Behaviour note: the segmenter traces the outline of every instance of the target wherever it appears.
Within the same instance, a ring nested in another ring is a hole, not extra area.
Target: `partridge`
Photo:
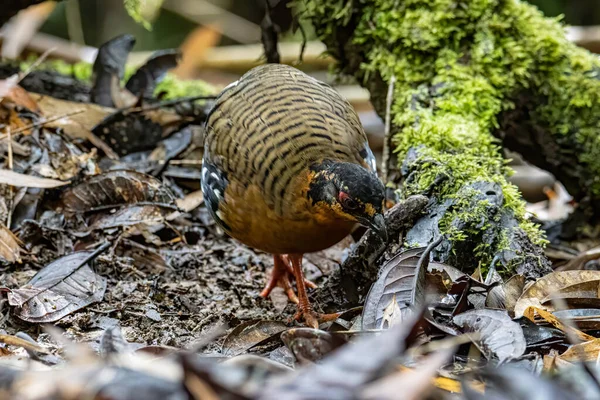
[[[229,235],[246,245],[274,255],[274,266],[269,281],[260,295],[266,298],[274,287],[281,286],[292,301],[298,303],[297,318],[303,318],[307,325],[317,327],[320,316],[314,312],[308,298],[306,287],[315,285],[305,280],[302,269],[302,254],[323,250],[339,242],[359,225],[372,228],[386,241],[387,235],[382,210],[385,190],[376,173],[375,159],[357,115],[350,104],[328,85],[292,67],[279,64],[267,64],[253,68],[221,92],[207,118],[204,140],[204,150],[201,185],[206,205],[215,221]],[[291,286],[290,276],[296,280],[297,297]]]

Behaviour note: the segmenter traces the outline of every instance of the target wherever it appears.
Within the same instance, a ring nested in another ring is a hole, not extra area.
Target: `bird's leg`
[[[284,260],[281,255],[275,254],[274,257],[274,267],[268,282],[264,289],[259,295],[264,298],[268,297],[274,287],[278,286],[278,285],[284,289],[289,299],[296,304],[300,301],[294,292],[289,279],[288,265],[287,260]]]
[[[281,257],[290,275],[295,277],[295,274],[289,259],[289,255],[282,255]],[[307,279],[303,279],[306,286],[313,289],[317,288],[317,285],[311,281]]]
[[[299,301],[298,306],[298,317],[303,316],[307,325],[317,329],[319,325],[317,316],[313,311],[307,295],[305,281],[302,269],[302,254],[290,254],[288,257],[292,265],[293,270],[296,282],[298,297]]]

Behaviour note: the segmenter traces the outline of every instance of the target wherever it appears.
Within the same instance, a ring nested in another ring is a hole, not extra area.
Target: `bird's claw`
[[[298,310],[292,319],[298,321],[304,320],[306,325],[315,329],[319,329],[319,324],[322,323],[332,321],[337,319],[342,313],[322,314],[314,312],[311,308],[303,311],[299,305]]]

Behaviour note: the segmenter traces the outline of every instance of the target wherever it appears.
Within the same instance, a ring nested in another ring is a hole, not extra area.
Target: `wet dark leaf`
[[[63,257],[51,263],[38,272],[24,287],[8,292],[9,304],[16,307],[15,314],[20,318],[29,322],[54,322],[69,314],[90,304],[102,300],[106,287],[106,279],[96,274],[89,265],[91,258],[98,255],[98,250],[76,252]]]
[[[520,323],[527,346],[529,350],[546,346],[554,348],[563,349],[565,348],[565,334],[560,330],[551,326],[542,326],[534,323],[525,317],[521,317],[518,322]]]
[[[222,353],[227,356],[232,356],[241,354],[260,344],[265,342],[287,329],[284,323],[276,321],[253,320],[245,322],[237,326],[227,337],[223,343],[222,349]]]
[[[478,332],[481,336],[481,343],[484,350],[497,356],[500,361],[517,358],[525,353],[526,344],[522,329],[519,324],[513,321],[505,310],[481,309],[483,310],[470,310],[458,315],[453,318],[453,322],[462,328],[466,332]]]
[[[168,188],[164,187],[160,181],[152,176],[132,171],[119,170],[108,172],[93,176],[78,184],[68,188],[61,194],[60,204],[65,211],[72,213],[81,213],[99,209],[106,209],[127,204],[145,203],[141,205],[175,206],[175,198]]]
[[[166,49],[154,52],[144,65],[143,64],[128,81],[126,87],[130,92],[137,96],[145,95],[146,96],[152,96],[156,86],[164,77],[168,71],[176,67],[180,56],[180,51],[176,49]]]
[[[305,363],[316,362],[320,360],[329,353],[347,342],[341,335],[316,329],[308,328],[293,328],[286,331],[281,334],[281,339],[292,352],[296,358],[301,363]]]
[[[362,317],[362,329],[380,329],[401,322],[411,313],[409,306],[413,304],[418,305],[424,298],[425,273],[426,265],[422,268],[422,272],[417,280],[417,263],[426,248],[415,248],[400,253],[388,261],[382,268],[378,279],[372,286],[365,301]]]
[[[93,66],[94,76],[94,83],[90,95],[92,102],[108,107],[115,107],[114,97],[118,94],[113,92],[120,89],[119,80],[123,77],[125,69],[125,65],[128,56],[135,43],[135,38],[131,35],[126,34],[117,36],[100,46],[96,59]]]

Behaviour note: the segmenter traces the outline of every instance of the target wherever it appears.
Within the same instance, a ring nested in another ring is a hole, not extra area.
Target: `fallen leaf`
[[[517,274],[508,279],[504,284],[505,300],[505,308],[509,311],[514,311],[515,306],[519,298],[522,294],[525,286],[525,278],[523,275]]]
[[[346,343],[345,339],[338,335],[317,329],[309,328],[293,328],[285,331],[281,335],[281,339],[292,352],[296,358],[301,363],[310,363],[318,361],[334,350]]]
[[[551,273],[539,279],[522,294],[516,303],[514,311],[516,317],[523,316],[524,311],[531,306],[545,310],[554,311],[552,304],[543,304],[548,300],[550,295],[555,294],[564,288],[577,284],[589,281],[596,281],[600,280],[600,271],[563,271]]]
[[[30,322],[54,322],[69,314],[90,304],[102,300],[106,287],[106,279],[96,274],[89,265],[91,258],[98,255],[100,250],[105,250],[107,246],[94,251],[86,251],[76,252],[62,257],[47,265],[34,276],[26,285],[19,289],[9,291],[8,296],[9,304],[16,307],[15,313],[20,319]]]
[[[117,155],[109,145],[94,134],[92,130],[97,124],[109,115],[115,112],[114,109],[91,103],[87,103],[74,102],[34,93],[32,95],[35,101],[39,104],[42,114],[54,117],[48,119],[43,126],[54,128],[61,128],[71,138],[75,139],[77,138],[86,140],[96,147],[102,150],[110,159],[118,159]],[[81,110],[82,112],[75,113],[74,110]]]
[[[202,190],[197,190],[187,195],[182,199],[177,199],[176,201],[177,207],[183,211],[175,211],[168,215],[167,214],[166,220],[171,221],[179,217],[185,212],[189,212],[200,206],[204,202]]]
[[[10,263],[16,262],[20,263],[22,262],[20,254],[21,252],[21,242],[4,224],[0,224],[0,258]]]
[[[40,113],[40,109],[38,105],[29,93],[19,85],[15,85],[4,97],[4,99],[16,105],[27,109],[35,113]]]
[[[525,311],[524,316],[531,320],[531,321],[535,322],[535,313],[554,326],[564,332],[568,332],[577,336],[580,340],[587,341],[595,340],[596,338],[593,336],[589,335],[574,328],[572,328],[564,324],[555,316],[549,312],[540,308],[529,306]]]
[[[227,356],[232,356],[241,354],[262,343],[267,340],[271,339],[286,329],[286,325],[283,322],[262,320],[251,320],[243,323],[237,326],[226,338],[222,346],[222,353]]]
[[[0,169],[0,184],[5,184],[17,187],[49,188],[54,188],[68,184],[70,182],[65,182],[57,180],[33,176],[19,173],[5,169]]]
[[[565,310],[555,311],[551,313],[561,320],[568,319],[574,323],[579,329],[584,330],[600,330],[600,309],[596,308],[584,308],[582,309],[571,309]]]
[[[166,210],[160,207],[152,206],[137,206],[133,206],[125,207],[111,214],[101,214],[96,218],[90,220],[91,224],[90,230],[103,229],[108,229],[118,227],[130,226],[140,224],[153,225],[158,224],[164,221],[166,213],[171,210]]]
[[[417,282],[417,263],[426,248],[416,248],[399,253],[387,262],[382,268],[379,277],[370,289],[365,302],[362,317],[362,329],[381,329],[385,322],[394,324],[399,323],[411,313],[409,306],[424,299],[425,273],[427,265],[422,266],[422,273],[418,275],[421,282]],[[385,319],[385,310],[390,307],[391,301],[395,298],[401,313],[394,313],[398,320],[390,321]]]
[[[505,310],[479,309],[481,310],[470,310],[455,316],[453,322],[467,332],[479,332],[481,336],[481,342],[483,349],[497,356],[500,362],[507,360],[516,358],[524,354],[526,347],[526,343],[522,329],[518,323],[513,321]]]
[[[568,349],[562,354],[557,357],[563,361],[574,362],[579,362],[598,361],[600,354],[600,339],[596,339],[586,342],[577,344],[572,346]]]
[[[169,206],[176,209],[175,198],[171,192],[157,179],[151,176],[134,171],[116,170],[92,176],[80,183],[65,189],[61,195],[60,204],[68,213],[80,213],[102,208],[110,208],[128,204],[145,203],[143,205]]]

